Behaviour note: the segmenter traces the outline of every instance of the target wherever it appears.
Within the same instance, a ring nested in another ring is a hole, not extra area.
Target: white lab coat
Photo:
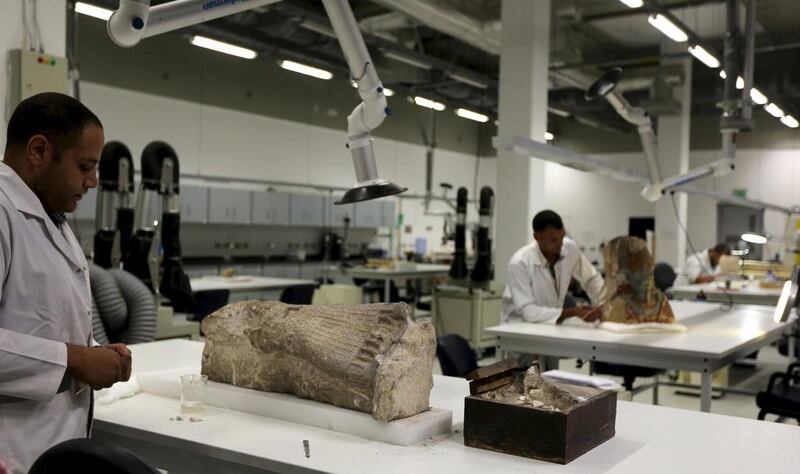
[[[546,259],[541,252],[536,241],[518,250],[509,261],[507,282],[503,297],[502,317],[504,322],[522,321],[533,322],[555,322],[561,314],[571,278],[576,278],[585,290],[593,303],[598,304],[603,283],[601,275],[582,254],[574,240],[565,237],[560,258],[554,266],[556,279],[551,275]]]
[[[676,279],[675,286],[693,284],[697,278],[703,275],[714,275],[718,273],[718,268],[712,265],[707,249],[701,251],[691,255],[687,258]]]
[[[67,363],[66,343],[91,345],[91,297],[87,263],[79,244],[66,222],[60,230],[46,213],[39,199],[17,174],[4,163],[0,163],[0,310],[0,456],[14,473],[27,471],[38,456],[48,448],[65,440],[87,436],[90,401],[90,388],[77,395],[78,383],[64,377]]]

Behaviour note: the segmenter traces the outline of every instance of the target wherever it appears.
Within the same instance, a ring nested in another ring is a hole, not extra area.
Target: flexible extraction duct
[[[493,279],[494,275],[494,267],[492,259],[491,244],[492,246],[491,230],[494,207],[494,194],[492,189],[485,185],[481,190],[479,204],[479,226],[477,240],[477,259],[471,275],[472,282],[484,282]]]
[[[116,141],[107,143],[103,148],[101,160],[99,166],[99,191],[97,196],[96,229],[94,238],[93,261],[102,268],[118,267],[124,251],[130,238],[133,214],[130,204],[130,196],[133,191],[133,178],[134,172],[132,155],[126,145]]]
[[[449,272],[449,276],[454,279],[465,279],[468,275],[468,270],[466,260],[466,217],[468,198],[468,191],[466,187],[460,187],[457,192],[456,217],[455,246],[454,258]]]
[[[153,295],[147,287],[135,276],[123,270],[113,269],[109,271],[117,285],[128,309],[127,326],[121,335],[121,341],[127,344],[149,342],[154,340],[157,322],[157,311]]]
[[[101,345],[109,344],[109,341],[101,316],[94,298],[92,298],[92,339]]]
[[[105,269],[95,264],[89,264],[89,270],[91,291],[106,333],[113,339],[123,330],[128,316],[128,309],[117,284],[113,276]]]

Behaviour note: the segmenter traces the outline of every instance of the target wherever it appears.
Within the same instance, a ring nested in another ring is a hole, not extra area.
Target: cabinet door
[[[382,201],[376,201],[367,201],[358,203],[354,222],[356,227],[369,228],[375,228],[380,226],[382,211]]]
[[[186,185],[180,186],[180,201],[181,223],[208,223],[208,187],[204,186]]]
[[[218,188],[211,188],[209,192],[209,222],[214,223],[245,224],[250,224],[251,204],[251,192],[245,190]]]
[[[326,199],[328,214],[328,218],[326,221],[326,225],[334,228],[344,228],[344,221],[345,217],[349,217],[351,226],[355,225],[356,204],[347,204],[337,205],[333,203],[340,198],[340,196],[330,196]]]
[[[97,188],[92,188],[84,195],[78,203],[75,212],[75,219],[90,220],[94,221],[96,219],[97,197],[98,195]]]
[[[324,221],[324,210],[325,198],[322,196],[302,194],[292,194],[290,200],[290,225],[311,226],[322,226]]]
[[[393,200],[384,200],[382,204],[383,204],[383,211],[381,217],[381,221],[380,226],[383,227],[394,228],[396,221],[396,202]]]
[[[277,225],[289,225],[289,194],[284,192],[270,191],[253,192],[253,207],[252,224]]]

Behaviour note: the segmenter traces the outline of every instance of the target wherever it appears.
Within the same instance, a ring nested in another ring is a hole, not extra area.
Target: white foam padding
[[[452,412],[448,410],[433,408],[414,416],[385,423],[376,420],[369,414],[297,397],[293,395],[249,389],[221,383],[209,382],[207,392],[207,404],[214,407],[238,411],[357,436],[370,440],[405,446],[416,444],[436,436],[450,434],[452,429]],[[174,398],[180,398],[180,376],[189,373],[197,373],[197,369],[182,368],[163,371],[142,373],[137,378],[143,392]]]

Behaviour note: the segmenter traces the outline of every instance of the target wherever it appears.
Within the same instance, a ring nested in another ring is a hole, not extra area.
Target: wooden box
[[[557,463],[566,464],[611,438],[615,435],[616,403],[616,392],[586,387],[569,385],[570,391],[578,392],[587,399],[566,411],[552,411],[525,405],[517,405],[500,401],[483,399],[474,394],[465,398],[464,431],[464,443],[468,446]]]

